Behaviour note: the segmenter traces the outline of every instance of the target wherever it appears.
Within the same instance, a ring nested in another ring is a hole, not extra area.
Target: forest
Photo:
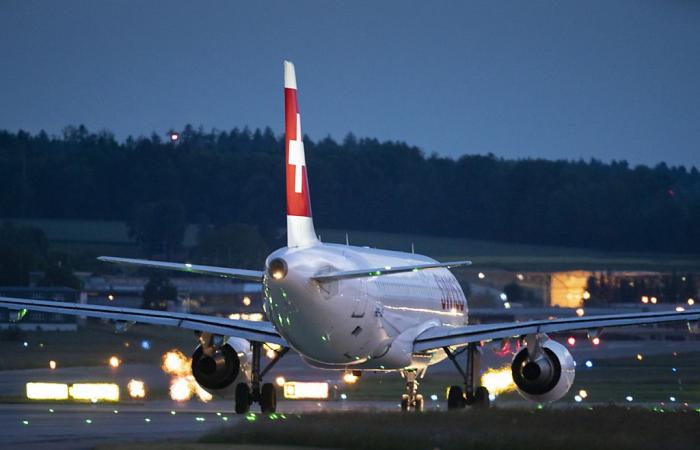
[[[652,252],[700,254],[700,175],[697,168],[631,165],[624,161],[519,159],[507,160],[491,155],[466,154],[456,159],[428,153],[406,143],[354,137],[351,133],[340,142],[329,137],[319,140],[304,139],[314,218],[318,228],[385,231],[632,252]],[[159,135],[118,140],[108,131],[91,132],[83,126],[67,127],[61,134],[0,131],[0,175],[4,183],[0,195],[0,217],[108,220],[124,220],[136,225],[153,216],[173,225],[172,229],[134,225],[134,238],[148,240],[148,234],[162,235],[163,247],[177,246],[183,223],[206,224],[213,228],[243,223],[257,227],[271,247],[284,225],[284,139],[269,129],[204,130],[187,125],[176,142]]]

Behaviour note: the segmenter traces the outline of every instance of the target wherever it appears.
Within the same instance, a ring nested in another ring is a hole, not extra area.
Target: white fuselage
[[[435,260],[422,255],[343,245],[321,243],[303,248],[282,248],[272,253],[267,259],[267,263],[276,258],[285,260],[288,270],[284,279],[277,280],[266,274],[263,284],[265,312],[285,339],[308,363],[317,367],[336,369],[352,368],[357,369],[393,370],[409,367],[420,368],[444,359],[444,352],[414,353],[412,348],[415,337],[429,327],[437,325],[459,326],[467,323],[466,299],[459,284],[449,270],[440,268],[389,275],[318,282],[310,278],[325,273],[374,267],[397,266],[435,262]]]

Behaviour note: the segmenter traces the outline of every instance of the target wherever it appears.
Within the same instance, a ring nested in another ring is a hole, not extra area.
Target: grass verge
[[[530,410],[510,409],[470,410],[446,413],[442,412],[408,413],[366,412],[320,413],[267,417],[258,415],[256,419],[210,433],[201,439],[200,443],[212,443],[301,446],[352,449],[399,450],[424,449],[535,450],[588,450],[592,448],[637,449],[697,449],[697,443],[700,439],[700,414],[692,410],[660,413],[639,408],[609,407]]]

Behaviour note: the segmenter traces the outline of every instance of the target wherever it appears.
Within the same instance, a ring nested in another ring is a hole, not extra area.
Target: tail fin
[[[285,128],[286,172],[287,224],[287,231],[288,247],[302,247],[312,245],[318,242],[313,225],[308,184],[308,175],[305,161],[305,157],[299,110],[297,100],[297,86],[294,66],[291,62],[285,61],[284,66],[285,90]]]

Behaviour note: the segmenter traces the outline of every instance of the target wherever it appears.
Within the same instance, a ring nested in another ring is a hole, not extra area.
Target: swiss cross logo
[[[296,117],[296,140],[289,140],[289,158],[288,163],[295,167],[294,174],[294,193],[302,193],[303,185],[302,168],[306,166],[304,147],[301,135],[300,116],[297,112]]]
[[[311,212],[308,188],[308,178],[300,117],[297,104],[296,89],[285,88],[285,124],[286,146],[286,180],[287,214],[291,216],[300,216],[311,217]]]

